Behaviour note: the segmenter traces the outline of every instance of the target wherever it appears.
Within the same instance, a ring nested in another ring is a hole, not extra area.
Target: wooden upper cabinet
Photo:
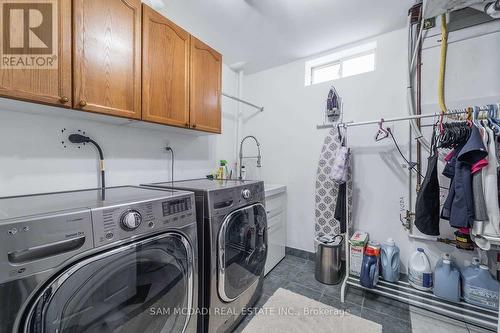
[[[141,0],[73,0],[73,77],[74,107],[82,110],[138,119],[141,119]]]
[[[2,48],[2,63],[0,67],[0,96],[54,105],[71,107],[71,0],[58,0],[54,4],[18,3],[14,2],[3,4],[3,19],[11,22],[6,26],[12,30],[2,32],[10,38],[5,38]],[[24,21],[38,18],[42,18],[38,28],[29,28],[32,23]]]
[[[217,133],[221,133],[221,87],[222,65],[222,55],[191,35],[191,63],[190,86],[190,125],[193,129]]]
[[[190,35],[185,31],[146,5],[143,5],[143,40],[142,73],[143,77],[142,86],[142,119],[169,125],[185,127],[189,126],[189,69]]]

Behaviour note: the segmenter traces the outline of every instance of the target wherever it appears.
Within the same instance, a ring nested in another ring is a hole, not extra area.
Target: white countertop
[[[265,196],[267,197],[275,195],[281,193],[286,192],[287,188],[285,185],[275,184],[270,184],[266,183],[264,184],[265,190]]]

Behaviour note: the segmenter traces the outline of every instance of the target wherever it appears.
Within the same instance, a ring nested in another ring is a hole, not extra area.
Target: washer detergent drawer
[[[24,325],[28,332],[183,332],[189,322],[193,308],[193,252],[187,239],[176,233],[167,233],[162,235],[104,252],[79,262],[68,268],[50,281],[48,285],[35,299],[29,307]]]
[[[18,220],[0,225],[0,243],[5,252],[0,261],[0,284],[10,280],[17,279],[56,267],[77,254],[93,248],[93,240],[91,216],[89,211],[62,214],[43,218]]]
[[[266,212],[262,204],[255,204],[235,210],[227,216],[221,226],[218,237],[218,290],[220,298],[227,302],[231,302],[237,298],[247,290],[260,278],[263,273],[267,254],[267,219]]]

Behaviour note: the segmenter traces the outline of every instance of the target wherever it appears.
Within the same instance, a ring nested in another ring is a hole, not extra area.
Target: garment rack
[[[365,121],[357,122],[343,122],[336,124],[326,124],[316,125],[317,129],[321,129],[341,127],[343,128],[373,124],[377,124],[381,122],[381,121],[386,122],[393,122],[409,120],[427,118],[437,117],[441,116],[441,113],[436,113],[434,114],[426,114],[409,116],[401,117],[389,118],[385,119],[385,118],[374,120]],[[468,111],[463,110],[459,111],[451,111],[444,114],[445,116],[465,114]],[[486,111],[486,109],[481,109],[478,111]]]
[[[426,292],[417,290],[411,287],[407,281],[400,281],[392,283],[381,280],[377,286],[373,289],[369,289],[361,286],[359,278],[350,275],[350,231],[351,225],[349,207],[349,200],[346,200],[346,235],[344,243],[345,257],[344,277],[341,284],[341,302],[344,303],[348,285],[380,295],[426,310],[488,330],[500,332],[500,311],[495,311],[477,307],[461,301],[457,303],[449,302],[445,301],[434,296],[432,292]],[[336,128],[345,128],[344,136],[347,136],[347,128],[372,124],[378,124],[381,122],[393,122],[425,118],[440,117],[441,113],[428,114],[382,119],[357,122],[341,122],[337,124],[327,124],[317,125],[317,129]],[[465,114],[469,111],[463,110],[452,110],[443,114],[445,116]],[[488,111],[488,108],[480,107],[478,112]],[[489,239],[493,242],[499,242],[499,238]]]
[[[239,102],[249,106],[257,109],[261,112],[265,111],[264,110],[264,107],[256,105],[247,101],[241,99],[237,97],[227,94],[223,92],[221,95]]]

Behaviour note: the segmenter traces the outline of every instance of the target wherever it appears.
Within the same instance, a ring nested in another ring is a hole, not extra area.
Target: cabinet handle
[[[87,104],[88,103],[84,100],[80,100],[79,104],[81,107],[85,107]]]
[[[60,97],[60,102],[64,104],[65,103],[69,102],[69,98],[65,96],[61,96],[63,97]]]
[[[196,124],[194,124],[193,123],[192,128],[196,128]]]
[[[185,127],[189,127],[189,123],[185,123]]]

